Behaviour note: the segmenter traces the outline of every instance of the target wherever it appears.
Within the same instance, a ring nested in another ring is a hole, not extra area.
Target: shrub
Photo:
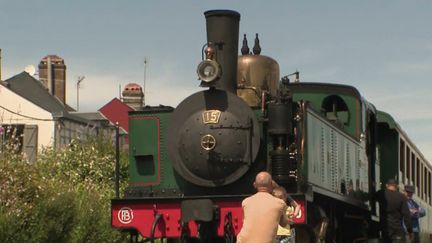
[[[28,163],[20,154],[6,150],[2,151],[0,158],[0,242],[115,242],[124,241],[125,236],[110,226],[110,200],[114,195],[114,170],[115,152],[110,139],[98,138],[91,138],[85,142],[73,141],[70,146],[59,149],[46,149],[38,156],[38,160],[34,163]],[[122,151],[121,162],[122,188],[124,188],[127,175],[127,154]]]
[[[27,233],[29,238],[26,242],[44,242],[48,243],[63,242],[67,242],[71,239],[72,233],[77,222],[76,218],[77,210],[77,202],[75,199],[76,193],[72,192],[68,192],[64,193],[57,193],[57,195],[48,195],[45,197],[40,199],[35,205],[34,212],[31,216]]]

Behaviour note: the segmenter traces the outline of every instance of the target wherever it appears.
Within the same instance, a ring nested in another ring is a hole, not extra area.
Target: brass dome
[[[238,57],[237,86],[237,95],[240,97],[252,107],[257,107],[261,106],[261,102],[262,92],[267,91],[273,96],[276,96],[279,78],[279,64],[273,59],[269,57],[261,55],[246,54]]]

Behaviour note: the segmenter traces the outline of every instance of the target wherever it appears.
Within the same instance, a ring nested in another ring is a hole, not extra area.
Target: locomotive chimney
[[[225,90],[236,94],[237,86],[237,69],[238,47],[240,14],[237,12],[229,10],[211,10],[205,12],[207,32],[207,42],[215,44],[216,52],[216,60],[221,66],[222,74],[220,79],[215,86],[219,89]]]

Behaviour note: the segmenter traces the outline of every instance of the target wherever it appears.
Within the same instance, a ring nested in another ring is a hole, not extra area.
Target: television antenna
[[[77,91],[77,111],[79,111],[79,92],[80,84],[85,78],[85,76],[78,76],[77,83],[77,87],[76,85]]]

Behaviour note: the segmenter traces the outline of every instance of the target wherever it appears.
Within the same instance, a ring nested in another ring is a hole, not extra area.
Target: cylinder
[[[271,134],[282,134],[280,135],[287,134],[285,135],[291,134],[292,130],[292,108],[290,104],[288,103],[272,103],[268,105],[268,132]]]
[[[288,150],[274,150],[270,152],[272,171],[272,176],[275,181],[279,184],[287,185],[291,183],[291,182],[295,182],[297,164],[295,158],[291,156]]]
[[[222,75],[217,84],[216,83],[216,88],[228,91],[236,94],[237,84],[236,80],[237,76],[237,61],[238,51],[239,29],[240,14],[237,12],[229,10],[211,10],[205,12],[207,33],[207,42],[212,42],[215,46],[217,51],[216,54],[216,61],[221,65],[222,71]]]

